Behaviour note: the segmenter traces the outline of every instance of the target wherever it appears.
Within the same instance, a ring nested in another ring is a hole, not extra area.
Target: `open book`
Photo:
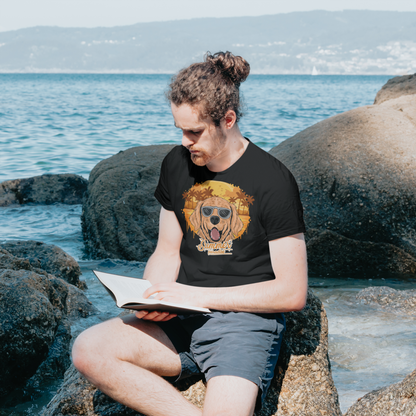
[[[150,282],[146,280],[118,275],[101,272],[93,270],[93,272],[109,293],[116,303],[118,307],[127,309],[142,310],[147,310],[168,311],[175,314],[183,314],[199,312],[204,313],[212,312],[206,308],[177,304],[153,299],[152,297],[144,299],[142,296],[146,289],[152,286]]]

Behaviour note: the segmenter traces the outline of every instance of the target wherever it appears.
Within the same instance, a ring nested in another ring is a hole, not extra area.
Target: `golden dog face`
[[[243,227],[243,223],[239,217],[236,208],[234,204],[230,204],[227,200],[219,197],[212,197],[198,203],[194,211],[191,215],[189,219],[192,225],[196,231],[198,236],[214,243],[227,241],[234,238],[240,232]]]

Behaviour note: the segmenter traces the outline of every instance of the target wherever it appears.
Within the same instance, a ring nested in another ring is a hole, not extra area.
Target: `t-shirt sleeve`
[[[262,222],[268,241],[288,236],[299,233],[304,233],[306,230],[303,217],[303,209],[299,194],[298,186],[293,176],[288,170],[285,170],[278,175],[275,181],[272,181],[265,194],[262,203]]]
[[[168,165],[167,160],[167,155],[162,163],[160,175],[158,184],[154,193],[155,197],[163,207],[167,210],[172,211],[174,210],[169,192],[168,180],[169,176],[167,170]]]

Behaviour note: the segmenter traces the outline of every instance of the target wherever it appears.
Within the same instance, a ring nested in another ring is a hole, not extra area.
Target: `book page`
[[[210,309],[194,306],[177,304],[153,299],[154,295],[148,298],[144,299],[143,294],[146,289],[152,286],[150,282],[146,280],[101,272],[93,270],[93,272],[114,298],[118,307],[139,310],[153,310],[170,311],[174,313],[189,313],[193,312],[210,313]]]
[[[114,295],[117,300],[118,307],[119,306],[125,303],[125,299],[129,299],[133,298],[137,301],[143,300],[143,294],[147,288],[152,286],[150,282],[146,280],[135,278],[128,277],[112,274],[102,272],[94,271],[94,273],[99,279]]]

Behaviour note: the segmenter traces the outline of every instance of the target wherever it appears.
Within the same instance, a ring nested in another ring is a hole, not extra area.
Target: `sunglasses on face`
[[[228,219],[231,215],[231,210],[226,208],[219,207],[213,206],[204,206],[202,209],[202,213],[205,217],[209,217],[212,215],[213,215],[214,210],[217,209],[218,215],[223,219]]]

